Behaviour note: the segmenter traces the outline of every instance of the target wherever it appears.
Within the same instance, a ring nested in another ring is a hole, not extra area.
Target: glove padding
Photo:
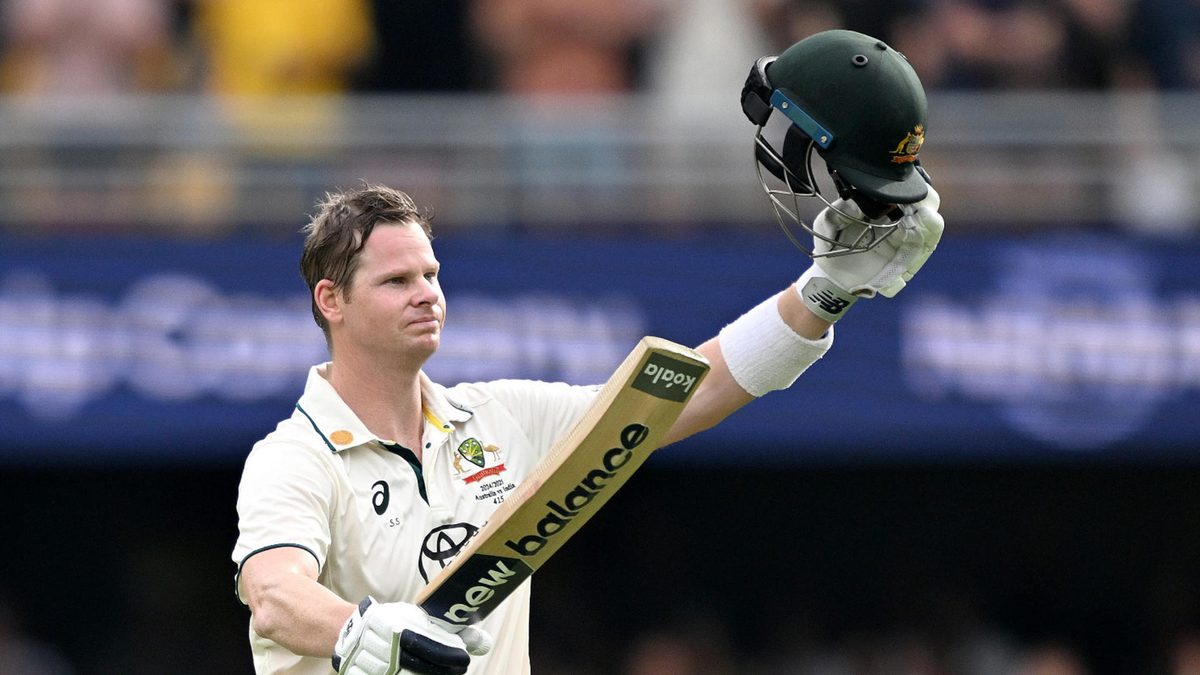
[[[859,298],[871,298],[878,294],[891,298],[898,294],[925,263],[939,243],[944,227],[944,220],[937,211],[941,196],[929,185],[927,197],[920,202],[900,206],[903,213],[894,231],[871,250],[836,256],[819,256],[832,250],[832,245],[820,237],[814,237],[814,264],[798,279],[797,288],[809,309],[827,321],[834,322]],[[838,242],[853,242],[861,235],[867,227],[845,215],[862,218],[862,211],[851,201],[838,198],[833,207],[824,208],[813,222],[813,231]]]
[[[858,297],[871,298],[878,294],[893,298],[925,263],[940,241],[945,222],[938,212],[941,196],[929,185],[927,198],[913,204],[900,205],[903,215],[897,224],[897,229],[871,250],[835,257],[817,257],[814,264],[838,287]],[[845,217],[832,208],[825,207],[814,221],[813,229],[822,235],[838,241],[853,241],[866,229],[865,225]],[[833,205],[848,215],[862,218],[862,212],[853,201],[838,199]],[[818,236],[814,241],[814,254],[826,253],[833,247]]]
[[[425,675],[461,675],[466,672],[472,655],[479,656],[491,651],[492,637],[477,626],[467,626],[456,633],[449,630],[449,625],[436,623],[418,606],[407,603],[379,603],[368,597],[361,602],[342,628],[334,648],[333,667],[341,675],[398,675],[404,673],[419,673]]]

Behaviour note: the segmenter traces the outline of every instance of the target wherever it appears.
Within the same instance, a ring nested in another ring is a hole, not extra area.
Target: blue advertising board
[[[837,327],[835,348],[790,390],[763,397],[718,427],[661,454],[663,461],[781,463],[832,461],[1061,459],[1190,460],[1200,454],[1200,241],[1155,241],[1116,235],[955,236],[951,232],[913,285],[894,299],[864,300]],[[328,357],[297,270],[299,242],[242,238],[208,241],[137,237],[2,237],[0,246],[0,463],[234,462],[280,419],[290,414],[309,366]],[[444,382],[516,377],[584,383],[602,382],[641,335],[652,334],[695,345],[800,274],[807,261],[779,235],[724,231],[673,237],[642,235],[575,237],[449,233],[435,240],[448,301],[448,321],[442,349],[427,366],[431,377]]]

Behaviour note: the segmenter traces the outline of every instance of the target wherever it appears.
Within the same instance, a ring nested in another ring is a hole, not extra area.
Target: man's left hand
[[[877,293],[890,298],[899,293],[925,263],[940,241],[944,227],[944,220],[938,212],[940,197],[931,185],[928,196],[920,202],[900,206],[903,213],[894,231],[875,247],[867,251],[834,257],[817,257],[815,264],[839,287],[859,297],[873,298]],[[866,226],[844,217],[828,207],[817,218],[814,228],[822,234],[841,241],[853,241]],[[840,200],[834,204],[852,214],[858,210],[854,203]],[[819,254],[831,246],[817,237],[814,243],[814,252]]]
[[[891,298],[900,292],[925,263],[940,241],[944,227],[944,220],[938,212],[940,196],[930,185],[927,197],[920,202],[899,206],[904,214],[897,223],[897,228],[871,250],[835,256],[820,256],[831,250],[832,245],[819,236],[814,238],[814,263],[797,281],[797,287],[810,310],[827,321],[837,321],[858,298],[871,298],[878,294]],[[861,212],[853,202],[840,199],[821,211],[813,223],[814,231],[835,241],[856,241],[868,226],[855,219],[861,217]]]

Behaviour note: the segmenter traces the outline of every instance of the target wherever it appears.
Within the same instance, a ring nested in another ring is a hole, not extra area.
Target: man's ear
[[[322,279],[315,286],[313,292],[315,305],[329,324],[337,323],[341,317],[344,300],[341,293],[330,279]]]

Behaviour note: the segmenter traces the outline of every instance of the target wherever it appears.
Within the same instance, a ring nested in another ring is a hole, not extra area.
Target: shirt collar
[[[423,412],[427,421],[446,433],[453,431],[454,424],[468,421],[473,415],[473,410],[449,396],[447,388],[434,382],[422,371],[419,375],[422,394],[422,400]]]
[[[371,442],[382,440],[369,431],[358,417],[341,398],[325,376],[331,364],[327,362],[310,368],[304,391],[296,406],[297,412],[307,420],[321,437],[331,452],[337,452]],[[426,423],[446,435],[454,431],[454,424],[464,422],[472,417],[473,410],[449,397],[446,388],[432,381],[425,373],[419,372],[423,412]]]

